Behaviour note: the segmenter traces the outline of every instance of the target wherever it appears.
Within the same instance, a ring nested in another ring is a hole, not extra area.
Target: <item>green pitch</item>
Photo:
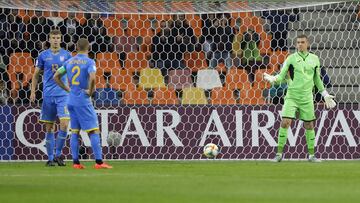
[[[360,161],[344,162],[325,162],[318,164],[313,164],[305,162],[284,162],[280,163],[233,161],[176,162],[166,161],[161,162],[145,161],[126,161],[122,162],[112,162],[114,169],[110,170],[95,170],[91,168],[92,162],[84,163],[88,167],[84,170],[74,170],[69,166],[65,167],[45,168],[43,163],[0,163],[0,203],[22,203],[50,203],[54,202],[69,203],[112,203],[116,202],[127,203],[137,202],[156,203],[167,202],[172,203],[177,202],[182,203],[195,202],[193,203],[208,202],[224,203],[245,202],[271,202],[278,203],[282,202],[321,203],[347,203],[360,201]]]

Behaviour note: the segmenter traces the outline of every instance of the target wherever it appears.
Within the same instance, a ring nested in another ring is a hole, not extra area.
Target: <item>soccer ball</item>
[[[203,150],[204,155],[208,158],[214,158],[218,155],[219,151],[219,150],[218,146],[212,143],[210,143],[206,145],[205,146]]]
[[[120,145],[121,141],[121,134],[115,131],[110,131],[107,138],[107,142],[109,146],[115,146],[115,147]]]

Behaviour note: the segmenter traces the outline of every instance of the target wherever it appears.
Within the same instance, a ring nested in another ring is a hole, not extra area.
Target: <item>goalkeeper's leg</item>
[[[296,102],[292,99],[285,99],[284,104],[282,110],[282,119],[281,124],[278,135],[278,142],[277,153],[274,161],[279,162],[282,160],[282,156],[285,144],[286,144],[287,138],[287,133],[292,121],[295,117],[296,112],[297,110],[297,106]]]
[[[312,162],[322,162],[316,158],[314,154],[315,150],[314,151],[315,141],[315,135],[314,126],[312,121],[308,121],[310,122],[304,122],[304,126],[306,130],[305,132],[308,149],[309,157],[309,161]]]
[[[300,119],[304,121],[305,134],[306,138],[307,145],[309,156],[309,161],[312,162],[320,162],[320,160],[317,160],[314,155],[315,151],[314,147],[315,145],[315,136],[314,125],[313,121],[314,121],[316,117],[315,116],[314,105],[313,101],[308,101],[310,102],[301,105],[299,109],[300,117]]]
[[[304,127],[306,131],[305,132],[306,139],[308,150],[309,156],[314,156],[314,149],[315,139],[315,135],[314,126],[312,121],[308,121],[310,122],[304,122]]]
[[[288,128],[290,127],[292,119],[288,118],[283,118],[281,122],[281,126],[279,130],[278,136],[278,140],[277,153],[275,159],[276,162],[280,162],[282,159],[282,155],[284,148],[285,145],[287,140],[287,136]]]

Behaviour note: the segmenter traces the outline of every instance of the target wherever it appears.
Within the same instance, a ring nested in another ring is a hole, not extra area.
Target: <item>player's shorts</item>
[[[81,130],[88,132],[95,130],[99,130],[98,119],[97,115],[94,108],[92,104],[88,104],[90,105],[82,106],[76,106],[68,105],[68,107],[70,114],[70,121],[71,131],[76,133],[80,131]]]
[[[298,111],[299,115],[299,119],[303,121],[312,121],[316,119],[315,114],[314,106],[314,102],[312,101],[311,101],[304,103],[299,103],[295,101],[297,100],[287,98],[286,100],[285,98],[284,104],[282,110],[282,118],[289,118],[294,119],[296,118],[296,114]]]
[[[65,119],[69,120],[70,116],[67,108],[67,104],[68,96],[54,96],[52,97],[44,97],[42,105],[40,120],[40,122],[49,123],[54,123],[56,119],[57,116],[60,120]]]

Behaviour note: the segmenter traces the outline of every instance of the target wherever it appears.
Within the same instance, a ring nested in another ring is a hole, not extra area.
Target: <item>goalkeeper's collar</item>
[[[309,55],[309,51],[301,52],[299,51],[297,52],[300,56],[301,57],[305,60],[308,55]]]
[[[309,53],[309,51],[303,51],[305,52],[298,51],[297,53],[302,57],[306,57]]]

